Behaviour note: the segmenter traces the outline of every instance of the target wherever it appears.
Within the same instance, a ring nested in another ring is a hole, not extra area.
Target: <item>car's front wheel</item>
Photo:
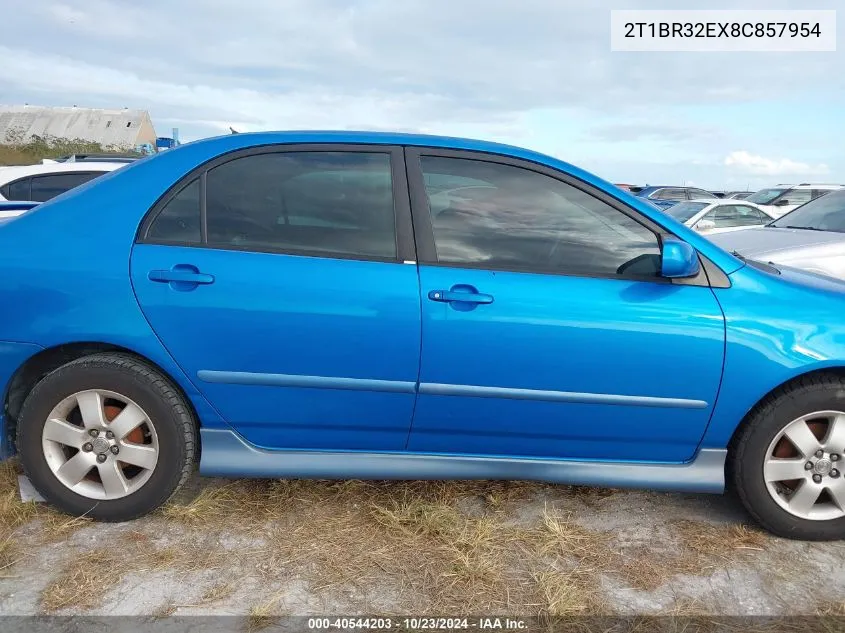
[[[822,374],[802,378],[775,392],[753,412],[732,443],[731,462],[734,486],[747,509],[761,525],[779,536],[810,540],[829,540],[845,538],[845,378],[832,374]]]
[[[156,370],[133,356],[116,353],[104,353],[77,359],[50,373],[37,384],[25,401],[19,417],[17,444],[25,472],[42,496],[63,511],[107,521],[125,521],[150,512],[165,502],[189,476],[193,465],[196,442],[195,423],[186,402],[171,382]]]

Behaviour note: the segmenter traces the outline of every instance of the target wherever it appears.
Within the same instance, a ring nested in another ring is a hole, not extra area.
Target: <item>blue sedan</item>
[[[718,493],[731,484],[753,517],[774,533],[796,538],[835,539],[845,534],[845,478],[840,471],[845,442],[845,283],[803,271],[780,268],[729,254],[645,202],[567,163],[527,150],[479,141],[414,135],[338,132],[236,134],[190,144],[134,163],[0,224],[0,379],[4,457],[16,453],[40,494],[67,513],[116,522],[138,517],[165,503],[198,464],[201,473],[214,476],[399,479],[523,479],[576,484]]]

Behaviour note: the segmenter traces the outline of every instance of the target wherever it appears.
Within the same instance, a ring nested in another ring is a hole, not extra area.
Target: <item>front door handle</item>
[[[214,283],[215,279],[213,275],[202,273],[195,266],[183,264],[173,266],[170,270],[153,270],[149,272],[148,277],[152,282],[169,283],[173,288],[184,289],[191,289],[201,284],[204,285]]]
[[[478,304],[488,304],[492,303],[494,299],[492,295],[485,294],[471,291],[457,291],[453,290],[433,290],[428,293],[429,300],[444,302],[456,302]]]

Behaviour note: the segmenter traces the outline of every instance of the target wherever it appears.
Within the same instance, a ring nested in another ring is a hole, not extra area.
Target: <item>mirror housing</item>
[[[689,244],[673,236],[666,236],[663,241],[661,253],[661,276],[668,278],[687,278],[696,276],[700,270],[700,262],[697,251]]]
[[[788,199],[783,199],[776,201],[773,206],[788,206],[790,203]]]
[[[711,230],[715,228],[715,222],[711,220],[702,219],[697,222],[694,228],[697,231],[702,232]]]

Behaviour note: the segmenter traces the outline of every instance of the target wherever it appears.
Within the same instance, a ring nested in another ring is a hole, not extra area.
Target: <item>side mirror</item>
[[[704,232],[709,231],[715,229],[715,222],[711,220],[701,219],[694,227],[695,231]]]
[[[777,201],[776,201],[773,206],[787,206],[791,204],[789,200],[787,199],[782,199]]]
[[[685,242],[670,236],[663,240],[661,256],[661,276],[668,278],[687,278],[696,276],[700,270],[700,261],[696,250]]]

